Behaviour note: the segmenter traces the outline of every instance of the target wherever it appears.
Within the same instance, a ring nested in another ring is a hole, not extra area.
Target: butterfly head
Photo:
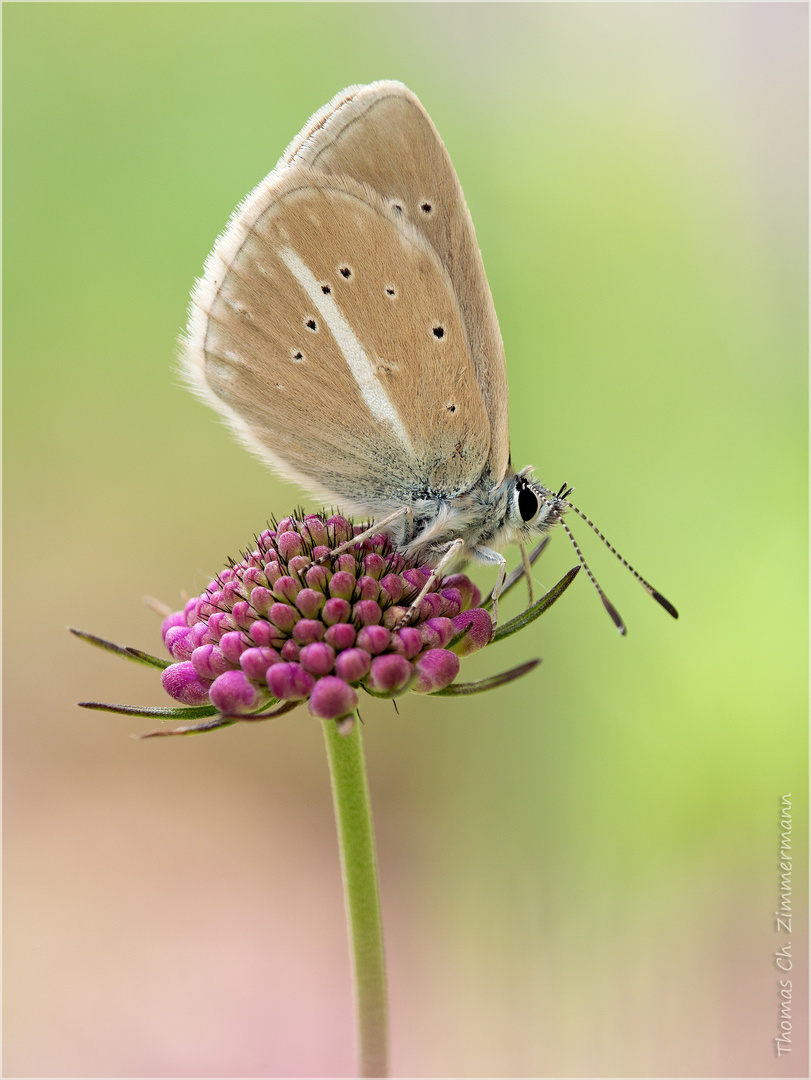
[[[570,508],[566,498],[571,490],[563,486],[556,495],[530,477],[531,468],[525,468],[519,473],[510,478],[508,482],[510,486],[505,519],[505,528],[512,541],[522,543],[529,542],[534,535],[547,532],[560,521],[563,515]]]

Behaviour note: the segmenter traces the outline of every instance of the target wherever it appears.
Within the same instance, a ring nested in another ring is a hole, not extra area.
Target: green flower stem
[[[331,779],[342,868],[350,946],[352,954],[359,1047],[359,1077],[388,1077],[387,1001],[384,952],[371,809],[361,737],[361,726],[357,721],[349,735],[341,735],[335,721],[323,721]]]

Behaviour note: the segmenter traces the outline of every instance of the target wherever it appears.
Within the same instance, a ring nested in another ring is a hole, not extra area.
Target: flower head
[[[162,669],[162,686],[183,708],[151,709],[86,702],[84,706],[128,713],[190,719],[215,716],[213,721],[158,733],[183,733],[278,715],[306,702],[310,714],[321,719],[352,723],[361,690],[376,697],[396,698],[406,693],[470,693],[506,682],[535,666],[537,660],[480,683],[455,685],[461,658],[481,649],[494,639],[493,623],[475,584],[463,573],[439,578],[428,565],[417,566],[395,550],[389,538],[337,515],[312,514],[285,518],[256,537],[255,547],[218,574],[200,594],[163,620],[162,637],[173,663],[75,631],[84,640]],[[574,569],[548,595],[495,634],[503,638],[544,611],[574,578]]]
[[[172,697],[186,705],[213,704],[222,715],[252,714],[277,701],[306,701],[310,712],[321,719],[338,719],[355,714],[360,686],[377,696],[396,697],[412,689],[423,694],[445,688],[459,672],[459,657],[448,647],[463,629],[464,653],[487,644],[493,631],[489,613],[477,607],[481,593],[465,575],[431,580],[431,568],[411,566],[384,535],[372,535],[336,555],[331,555],[365,530],[340,516],[308,515],[299,520],[289,516],[257,537],[256,547],[219,574],[200,595],[163,621],[163,642],[175,661],[162,672],[163,686]],[[406,626],[411,604],[427,584],[428,590]],[[477,617],[462,614],[475,606]]]

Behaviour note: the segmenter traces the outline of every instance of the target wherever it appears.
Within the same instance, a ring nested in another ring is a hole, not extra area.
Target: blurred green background
[[[159,621],[141,602],[146,593],[179,605],[181,589],[196,592],[268,519],[292,510],[302,493],[267,474],[182,387],[172,364],[191,286],[233,207],[269,170],[308,117],[345,85],[396,77],[418,93],[447,143],[472,212],[508,351],[513,461],[534,464],[547,484],[574,483],[576,501],[682,612],[673,623],[575,520],[584,551],[630,628],[618,637],[584,576],[533,629],[462,666],[470,680],[539,654],[543,666],[519,684],[469,702],[408,698],[399,709],[370,699],[363,711],[380,859],[391,991],[393,1070],[411,1076],[805,1076],[805,922],[793,928],[795,1041],[791,1053],[775,1056],[779,1003],[774,953],[789,936],[776,931],[780,797],[790,792],[795,824],[794,912],[803,912],[806,803],[806,411],[807,7],[802,4],[40,4],[4,6],[6,658],[5,759],[6,1076],[352,1075],[352,1001],[338,861],[321,730],[304,710],[273,723],[184,740],[137,743],[128,736],[151,725],[76,709],[80,698],[168,705],[155,674],[92,650],[65,633],[67,623],[149,650],[159,650]],[[538,586],[551,586],[576,559],[562,534],[537,569]],[[36,656],[31,627],[46,633],[48,657]]]

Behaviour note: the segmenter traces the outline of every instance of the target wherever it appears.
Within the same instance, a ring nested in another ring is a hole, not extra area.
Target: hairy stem
[[[361,736],[361,726],[357,721],[349,734],[341,735],[335,721],[323,721],[335,810],[344,886],[348,929],[352,958],[359,1047],[359,1077],[388,1077],[387,1003],[384,952],[371,810]]]

